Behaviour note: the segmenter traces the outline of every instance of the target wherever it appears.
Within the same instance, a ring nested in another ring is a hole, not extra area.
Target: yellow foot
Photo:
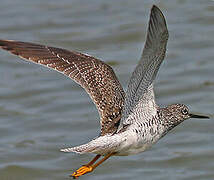
[[[93,171],[93,167],[91,166],[87,166],[85,165],[81,167],[72,174],[71,177],[74,177],[72,178],[77,179],[78,177],[90,172]]]

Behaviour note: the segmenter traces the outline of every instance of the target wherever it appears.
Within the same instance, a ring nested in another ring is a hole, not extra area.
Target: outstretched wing
[[[94,102],[99,112],[101,121],[101,135],[102,135],[116,131],[121,115],[121,110],[124,103],[124,99],[125,95],[123,89],[111,67],[103,62],[91,56],[72,51],[70,51],[58,48],[52,47],[31,43],[15,41],[7,40],[0,40],[0,47],[11,52],[12,53],[19,56],[24,59],[50,68],[60,72],[74,80],[84,88],[90,96]]]
[[[157,113],[157,112],[153,89],[153,82],[155,78],[161,64],[165,56],[166,48],[168,37],[168,32],[165,19],[161,11],[154,5],[151,10],[148,30],[147,37],[142,56],[137,66],[132,75],[128,85],[128,89],[126,94],[125,101],[120,127],[133,123],[133,121],[144,121]]]

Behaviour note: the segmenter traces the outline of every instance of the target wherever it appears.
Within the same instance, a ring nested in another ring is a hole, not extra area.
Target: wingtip
[[[151,11],[161,11],[158,6],[154,5],[153,5],[151,9]]]
[[[0,39],[0,43],[1,43],[14,42],[14,40],[8,40]]]
[[[0,48],[7,50],[7,48],[5,47],[7,47],[9,43],[14,42],[16,41],[12,40],[8,40],[0,39]]]
[[[159,25],[160,26],[167,29],[167,26],[165,17],[161,10],[155,5],[153,5],[151,10],[150,19],[150,20],[152,19],[156,21]]]
[[[6,40],[0,39],[0,47],[4,46],[4,44],[8,41]]]
[[[158,8],[159,9],[154,3],[152,6],[152,9]]]
[[[153,5],[151,9],[151,14],[160,14],[163,18],[164,16],[162,12],[158,6],[154,5]]]

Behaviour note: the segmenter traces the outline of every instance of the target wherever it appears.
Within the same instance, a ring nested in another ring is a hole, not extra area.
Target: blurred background
[[[210,0],[166,0],[162,1],[140,0],[110,0],[106,1],[94,0],[7,0],[2,0],[0,8],[0,38],[27,41],[84,52],[101,59],[112,66],[125,90],[129,79],[140,57],[145,38],[151,5],[156,4],[163,12],[167,21],[169,32],[169,37],[167,55],[158,75],[155,86],[157,102],[162,106],[174,103],[186,103],[193,112],[208,114],[213,117],[214,101],[214,55],[213,51],[214,43],[214,2]],[[37,180],[61,180],[69,179],[68,175],[91,159],[94,155],[79,155],[71,153],[66,154],[59,151],[60,148],[82,144],[87,142],[99,134],[99,117],[96,109],[89,97],[81,87],[61,74],[43,67],[25,62],[16,57],[4,51],[0,51],[0,180],[22,180],[26,179]],[[81,179],[105,180],[110,179],[177,180],[211,180],[214,176],[214,119],[208,120],[189,120],[177,127],[169,134],[153,146],[151,150],[138,155],[126,157],[113,157],[95,170],[92,174],[85,175]]]

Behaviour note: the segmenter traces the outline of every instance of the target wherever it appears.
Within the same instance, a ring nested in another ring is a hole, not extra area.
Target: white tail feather
[[[105,154],[109,152],[114,152],[118,146],[119,145],[116,137],[114,137],[118,135],[111,136],[109,135],[104,135],[106,136],[101,136],[89,142],[89,143],[74,147],[64,148],[66,149],[62,149],[59,151],[66,152],[73,152],[82,154],[86,153],[90,153],[101,154],[101,155]]]

